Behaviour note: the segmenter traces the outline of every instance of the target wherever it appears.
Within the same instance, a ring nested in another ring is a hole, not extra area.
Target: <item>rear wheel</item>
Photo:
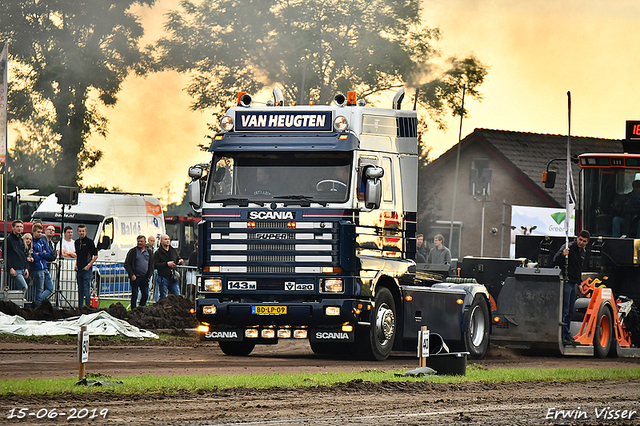
[[[487,305],[480,295],[476,295],[469,309],[466,314],[464,340],[466,349],[469,353],[471,358],[475,359],[479,359],[484,357],[488,348],[489,342],[489,314]]]
[[[593,342],[595,355],[600,358],[604,358],[607,357],[610,351],[613,339],[613,319],[611,311],[609,307],[603,304],[599,308]]]
[[[375,300],[375,307],[371,313],[370,326],[359,334],[355,340],[362,358],[380,361],[387,359],[393,347],[397,330],[397,320],[395,303],[391,292],[385,288],[379,288]]]
[[[230,356],[248,356],[252,352],[255,347],[255,343],[248,341],[236,342],[220,341],[219,346],[223,353]]]

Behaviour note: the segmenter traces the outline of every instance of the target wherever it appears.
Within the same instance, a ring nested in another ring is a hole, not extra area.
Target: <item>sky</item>
[[[638,80],[640,63],[640,0],[533,0],[527,1],[501,0],[423,0],[424,20],[429,26],[441,28],[443,38],[437,44],[445,57],[473,54],[491,69],[481,89],[484,99],[480,102],[466,99],[470,118],[463,121],[463,137],[477,128],[483,128],[566,135],[568,130],[567,91],[572,93],[571,135],[623,139],[625,120],[640,120],[640,94]],[[104,157],[95,169],[85,172],[84,184],[116,186],[126,191],[149,193],[169,201],[180,201],[185,184],[188,166],[211,159],[196,146],[207,141],[207,124],[214,121],[210,112],[194,112],[189,109],[191,99],[184,90],[189,78],[172,71],[141,78],[131,77],[124,83],[116,107],[101,110],[110,120],[107,140],[97,136],[89,142],[104,151]],[[146,31],[145,43],[160,37],[164,12],[177,6],[177,0],[159,0],[153,9],[141,8],[137,10]],[[436,158],[458,142],[459,119],[448,117],[448,131],[440,131],[432,124],[426,136],[427,144],[432,147],[431,157]]]

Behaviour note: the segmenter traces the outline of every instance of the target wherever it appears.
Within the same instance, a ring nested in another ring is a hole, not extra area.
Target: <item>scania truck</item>
[[[335,95],[332,105],[283,105],[282,92],[276,88],[270,101],[256,108],[250,95],[239,92],[237,105],[229,109],[219,122],[222,130],[211,139],[212,163],[190,167],[190,203],[203,218],[199,225],[199,267],[195,308],[202,340],[217,341],[226,355],[250,355],[256,344],[275,344],[281,339],[308,339],[313,351],[320,354],[353,354],[365,359],[385,360],[393,348],[416,350],[418,331],[424,325],[450,348],[469,352],[474,357],[482,357],[488,348],[490,327],[490,304],[487,289],[473,280],[452,279],[446,283],[437,275],[415,269],[418,156],[417,111],[400,109],[405,90],[397,92],[391,109],[369,107],[353,93]]]

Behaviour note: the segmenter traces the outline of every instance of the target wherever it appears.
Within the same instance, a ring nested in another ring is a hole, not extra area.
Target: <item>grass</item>
[[[404,372],[394,371],[364,370],[360,372],[338,372],[315,374],[298,373],[294,374],[244,375],[232,375],[148,376],[131,376],[119,378],[98,377],[99,380],[119,380],[124,384],[102,387],[75,386],[76,379],[37,379],[5,380],[0,383],[0,396],[15,394],[20,395],[51,395],[65,393],[96,393],[105,392],[123,394],[165,393],[212,391],[238,387],[265,389],[272,388],[298,388],[324,386],[331,386],[356,380],[377,383],[385,381],[418,382],[457,384],[468,382],[500,383],[505,382],[579,382],[599,380],[610,380],[623,381],[640,379],[640,368],[620,369],[579,369],[503,368],[487,369],[472,364],[467,367],[467,376],[455,376],[397,377]]]

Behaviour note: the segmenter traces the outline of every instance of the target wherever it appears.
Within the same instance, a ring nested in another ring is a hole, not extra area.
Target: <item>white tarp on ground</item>
[[[117,319],[110,315],[105,311],[100,311],[92,314],[87,314],[76,317],[53,321],[27,320],[18,316],[11,316],[0,312],[0,333],[31,336],[54,335],[77,335],[82,326],[86,326],[89,334],[94,336],[101,335],[106,335],[111,336],[120,335],[133,338],[159,338],[159,336],[151,332],[140,329],[122,320]]]

